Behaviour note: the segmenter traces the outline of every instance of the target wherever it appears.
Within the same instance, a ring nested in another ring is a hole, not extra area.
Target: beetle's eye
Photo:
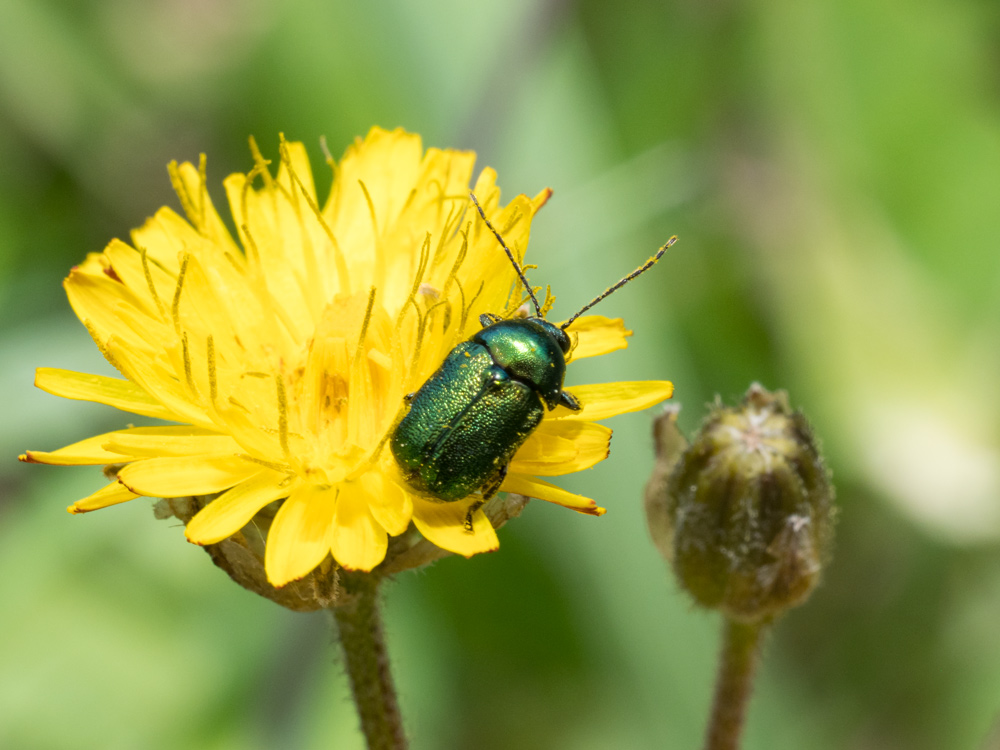
[[[563,353],[567,355],[571,347],[571,342],[567,333],[559,328],[556,328],[557,334],[556,339]]]

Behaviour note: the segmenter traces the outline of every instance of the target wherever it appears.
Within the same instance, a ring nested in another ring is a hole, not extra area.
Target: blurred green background
[[[26,448],[51,449],[130,421],[114,409],[49,397],[31,386],[36,365],[109,372],[59,288],[68,268],[174,200],[164,164],[208,154],[210,185],[249,167],[248,134],[274,157],[279,133],[307,143],[320,166],[319,136],[337,153],[373,124],[419,131],[428,145],[470,148],[497,170],[507,197],[552,186],[556,195],[534,223],[531,258],[560,297],[555,316],[573,310],[676,233],[682,240],[655,271],[602,305],[604,315],[624,315],[636,334],[626,351],[571,367],[569,382],[667,377],[675,382],[685,429],[694,429],[715,393],[733,402],[753,380],[785,389],[814,422],[835,473],[841,511],[834,561],[814,599],[785,618],[771,635],[745,742],[750,749],[1000,747],[1000,95],[1000,6],[993,0],[829,0],[552,2],[172,0],[0,0],[0,380],[4,396],[0,476],[0,746],[6,748],[361,748],[362,742],[326,618],[289,613],[236,587],[171,523],[156,521],[144,499],[79,518],[63,508],[100,485],[99,471],[19,465],[14,456]],[[716,616],[692,610],[648,540],[639,498],[652,464],[649,413],[617,418],[611,459],[561,484],[597,498],[610,512],[599,520],[536,502],[501,533],[501,552],[469,560],[451,559],[387,585],[387,627],[413,748],[691,748],[699,746],[708,711],[720,623]]]

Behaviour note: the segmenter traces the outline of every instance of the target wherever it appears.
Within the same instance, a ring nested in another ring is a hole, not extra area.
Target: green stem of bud
[[[763,625],[759,623],[749,624],[726,618],[719,671],[717,677],[713,706],[705,746],[705,750],[735,750],[739,748],[747,707],[751,693]]]
[[[341,582],[348,596],[343,605],[330,608],[336,620],[354,699],[369,750],[405,750],[407,743],[392,677],[379,609],[378,592],[380,577],[369,573],[351,574],[343,574]]]

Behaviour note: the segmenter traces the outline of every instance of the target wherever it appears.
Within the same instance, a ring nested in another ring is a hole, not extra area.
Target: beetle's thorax
[[[541,318],[516,318],[498,322],[483,328],[472,339],[488,349],[495,363],[512,378],[521,382],[535,390],[551,411],[559,402],[559,396],[562,389],[566,367],[564,350],[557,336],[562,331]]]

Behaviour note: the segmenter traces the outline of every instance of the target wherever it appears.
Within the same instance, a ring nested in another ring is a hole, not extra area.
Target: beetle
[[[482,498],[471,506],[464,525],[471,532],[473,513],[499,490],[514,454],[539,425],[545,414],[560,405],[575,411],[582,409],[576,397],[562,389],[571,342],[566,329],[584,312],[653,266],[676,240],[673,236],[651,259],[588,303],[559,327],[545,319],[533,291],[515,257],[486,216],[474,194],[470,195],[479,213],[511,261],[534,306],[535,316],[504,319],[488,312],[479,317],[483,329],[451,350],[437,371],[415,392],[404,397],[403,414],[390,434],[390,450],[410,487],[436,501],[454,502],[479,492]]]

